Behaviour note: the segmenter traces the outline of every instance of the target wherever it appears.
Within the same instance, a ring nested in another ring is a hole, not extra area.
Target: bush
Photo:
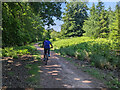
[[[74,56],[79,59],[82,60],[86,60],[90,61],[97,67],[101,68],[116,69],[114,68],[118,67],[118,62],[119,64],[120,57],[116,56],[115,50],[114,52],[113,50],[117,48],[117,43],[109,39],[108,40],[103,38],[93,39],[92,39],[88,37],[74,37],[76,38],[61,39],[57,41],[54,41],[53,44],[55,49],[59,50],[60,53],[64,55]]]
[[[8,57],[18,58],[17,54],[18,55],[22,55],[20,56],[28,54],[34,54],[34,53],[36,49],[35,47],[31,45],[26,45],[28,46],[24,46],[10,47],[6,47],[3,49],[2,50],[2,55],[3,57],[7,57],[10,56]]]

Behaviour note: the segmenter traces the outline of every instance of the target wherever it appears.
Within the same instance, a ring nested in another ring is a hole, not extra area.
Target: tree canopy
[[[61,7],[61,3],[45,2],[41,2],[37,3],[33,2],[25,3],[27,2],[5,2],[7,3],[2,3],[2,10],[3,26],[2,35],[3,33],[2,41],[3,46],[7,46],[22,45],[33,42],[40,40],[41,40],[46,37],[43,33],[47,33],[45,29],[44,28],[45,25],[54,25],[54,21],[52,17],[57,17],[55,18],[60,19],[61,17],[61,10],[60,12]]]
[[[63,34],[64,35],[69,37],[73,36],[71,37],[76,36],[82,36],[82,35],[84,32],[82,28],[83,26],[84,20],[86,20],[88,16],[87,13],[88,8],[86,4],[87,3],[81,2],[69,2],[71,3],[67,3],[66,7],[68,8],[65,9],[65,13],[63,13],[64,17],[62,18],[64,22],[64,24],[62,26],[62,30],[61,30]]]

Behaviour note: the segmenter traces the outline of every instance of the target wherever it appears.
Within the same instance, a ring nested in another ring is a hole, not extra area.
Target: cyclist
[[[48,38],[46,39],[45,39],[43,43],[44,51],[44,59],[45,61],[45,56],[48,52],[48,56],[50,57],[50,44],[52,49],[53,47],[53,46],[51,42],[50,42]]]

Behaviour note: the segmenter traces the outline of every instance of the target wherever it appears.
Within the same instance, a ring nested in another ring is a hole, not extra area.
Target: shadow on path
[[[43,64],[40,69],[41,82],[41,86],[44,88],[98,88],[105,87],[104,84],[94,78],[93,78],[89,75],[87,75],[87,74],[83,72],[68,61],[64,59],[65,58],[59,56],[58,54],[53,52],[52,50],[51,53],[51,57],[49,57],[48,64],[49,65],[45,65]],[[41,57],[43,60],[43,48],[40,48],[37,43],[35,46],[36,46],[37,50],[39,50],[41,53]]]
[[[2,60],[2,84],[3,88],[23,88],[30,87],[29,83],[27,82],[26,81],[27,78],[31,77],[31,76],[28,72],[29,69],[24,67],[27,66],[25,65],[37,63],[38,62],[33,60],[35,59],[31,56],[33,55],[25,55],[21,57],[18,58],[20,59],[13,59],[9,57],[4,57]]]

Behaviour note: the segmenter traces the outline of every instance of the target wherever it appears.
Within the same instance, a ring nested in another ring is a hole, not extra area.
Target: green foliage
[[[33,53],[37,50],[36,49],[34,46],[30,45],[25,45],[27,46],[23,46],[19,47],[21,46],[17,47],[19,46],[13,47],[7,47],[3,49],[2,50],[2,55],[3,57],[7,57],[10,56],[8,57],[18,58],[18,55],[23,56],[21,55],[31,54],[35,54]]]
[[[33,87],[34,86],[35,87],[36,86],[37,87],[41,87],[39,86],[40,80],[39,81],[40,75],[39,77],[40,73],[39,75],[40,68],[39,67],[41,63],[42,62],[36,62],[38,63],[29,64],[25,65],[25,68],[28,68],[28,73],[30,76],[31,77],[27,77],[26,80],[26,81],[31,83]]]
[[[39,69],[38,65],[39,67],[39,64],[32,64],[34,65],[30,64],[28,64],[24,67],[29,68],[31,69],[27,72],[30,74],[32,74],[36,75],[38,73]]]
[[[38,15],[40,16],[38,17],[42,17],[43,23],[46,23],[44,24],[50,26],[51,25],[55,25],[53,18],[52,19],[53,16],[60,20],[61,18],[61,14],[62,14],[61,10],[61,6],[62,2],[30,2],[30,4],[29,2],[30,6],[35,14]]]
[[[93,2],[93,5],[90,10],[90,16],[87,21],[86,19],[83,26],[83,31],[84,29],[86,33],[84,35],[91,37],[98,38],[99,37],[104,38],[108,38],[109,29],[108,28],[109,23],[108,18],[108,11],[103,9],[105,8],[104,7],[103,2],[99,2],[95,8],[95,4]]]
[[[11,71],[7,73],[8,75],[13,76],[14,74],[15,73]]]
[[[96,39],[92,39],[88,37],[78,37],[76,38],[63,39],[53,42],[53,44],[55,49],[59,50],[60,53],[64,55],[74,56],[75,57],[81,60],[85,60],[90,61],[92,65],[96,65],[95,66],[103,69],[104,68],[113,70],[114,69],[118,68],[119,64],[119,58],[120,60],[119,56],[116,56],[116,52],[112,50],[116,49],[117,43],[111,40],[109,40],[101,38]]]
[[[120,31],[119,33],[120,29],[119,20],[120,20],[119,18],[120,10],[119,12],[120,7],[118,3],[116,6],[116,10],[114,11],[111,10],[111,8],[110,6],[108,10],[105,10],[104,8],[104,4],[103,2],[99,2],[96,7],[94,3],[93,4],[93,5],[90,9],[90,15],[87,20],[85,20],[83,27],[84,32],[85,30],[85,34],[83,35],[88,36],[94,38],[109,38],[117,42],[118,42],[118,46],[120,45],[118,41],[120,41]]]
[[[59,38],[54,38],[50,39],[51,42],[56,41],[61,39]]]
[[[109,27],[111,31],[110,30],[109,38],[115,40],[117,43],[118,41],[118,48],[120,45],[120,24],[119,26],[120,18],[120,10],[119,1],[117,5],[116,5],[115,18],[113,21],[114,22],[110,24]]]
[[[106,83],[107,84],[109,88],[119,88],[120,87],[120,83],[118,79],[119,78],[114,78],[116,79],[111,80]]]
[[[54,42],[55,41],[57,37],[58,39],[60,37],[60,33],[56,31],[53,29],[49,30],[51,31],[50,36],[51,36],[51,40],[52,38]]]
[[[10,2],[6,2],[8,3],[2,3],[3,9],[2,7],[3,11],[3,30],[2,34],[3,34],[2,40],[3,40],[2,42],[3,46],[11,46],[20,45],[24,45],[28,43],[32,43],[31,42],[39,40],[40,38],[43,39],[40,37],[44,28],[41,26],[43,26],[41,20],[41,18],[37,16],[35,16],[30,7],[29,4],[25,3],[15,2],[17,3]],[[41,30],[41,32],[38,31]]]
[[[102,10],[99,18],[99,23],[100,29],[99,33],[101,34],[97,35],[102,38],[108,38],[109,29],[108,28],[108,24],[109,26],[108,21],[108,14],[106,10]]]
[[[84,32],[82,28],[84,20],[88,19],[87,18],[87,10],[88,10],[87,6],[85,2],[69,2],[71,3],[67,3],[66,7],[68,7],[64,10],[66,10],[66,12],[62,14],[64,15],[63,19],[64,23],[61,28],[62,29],[61,32],[62,35],[70,37],[77,36],[82,36],[82,35]]]
[[[16,46],[25,45],[29,43],[34,42],[41,40],[48,36],[44,36],[47,35],[45,28],[44,30],[44,25],[54,25],[54,20],[52,19],[52,15],[53,16],[57,17],[57,19],[60,19],[61,13],[60,8],[61,10],[61,3],[57,3],[45,2],[47,3],[39,2],[36,3],[32,2],[28,3],[22,2],[3,2],[2,5],[2,13],[3,23],[2,21],[3,28],[2,35],[3,33],[2,42],[2,46],[4,47],[9,46]],[[45,13],[46,12],[48,13]]]
[[[2,56],[6,57],[7,56],[8,56],[13,57],[11,56],[16,56],[17,52],[12,49],[14,48],[10,48],[6,47],[7,48],[2,49]]]
[[[110,72],[108,73],[104,73],[97,69],[88,67],[83,67],[85,68],[81,68],[85,71],[83,72],[87,72],[93,76],[103,81],[108,87],[109,88],[115,88],[115,89],[120,88],[120,81],[117,79],[119,78],[117,78],[112,74]],[[118,90],[119,90],[120,89],[118,89]]]

